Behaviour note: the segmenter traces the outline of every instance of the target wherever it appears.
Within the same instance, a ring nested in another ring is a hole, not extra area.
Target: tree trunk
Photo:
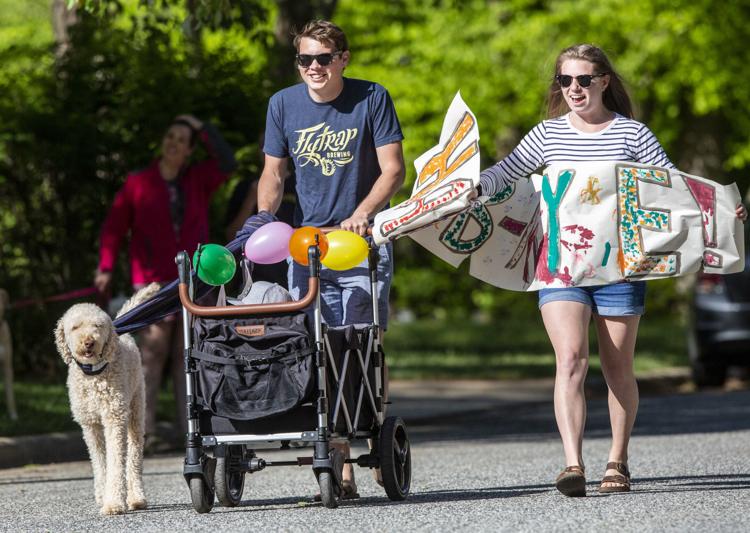
[[[75,6],[68,9],[66,0],[53,0],[52,5],[52,23],[56,44],[56,54],[59,59],[66,53],[70,46],[69,28],[76,23],[77,19]]]
[[[679,160],[675,162],[679,169],[689,173],[724,183],[726,182],[726,170],[722,167],[726,157],[724,141],[726,122],[716,113],[693,118],[687,123],[691,126],[682,133],[679,144],[680,148]]]
[[[277,20],[275,32],[276,37],[279,43],[283,45],[291,45],[292,41],[292,30],[299,29],[307,22],[314,19],[322,19],[329,20],[332,16],[338,0],[312,0],[308,1],[292,0],[277,0],[277,4],[279,8],[279,16]]]
[[[277,0],[279,12],[274,33],[276,38],[278,49],[275,55],[277,62],[273,69],[275,74],[274,79],[281,81],[293,80],[296,73],[293,65],[294,57],[296,52],[293,47],[293,31],[301,29],[309,20],[320,19],[331,20],[338,0],[310,0],[306,1],[294,0]]]

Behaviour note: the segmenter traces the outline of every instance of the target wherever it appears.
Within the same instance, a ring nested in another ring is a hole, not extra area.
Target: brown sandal
[[[586,490],[585,471],[583,467],[578,465],[567,466],[557,477],[555,485],[558,491],[567,496],[572,497],[581,497],[586,495]]]
[[[630,492],[630,473],[626,464],[618,462],[609,462],[606,466],[606,470],[614,469],[619,473],[615,475],[604,476],[601,482],[599,489],[599,493],[609,493]],[[610,486],[604,486],[604,484],[613,484]]]

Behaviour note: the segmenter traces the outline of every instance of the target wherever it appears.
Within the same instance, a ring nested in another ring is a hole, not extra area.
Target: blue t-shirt
[[[344,87],[340,95],[332,101],[323,103],[313,101],[304,82],[282,90],[270,98],[266,122],[264,153],[277,158],[291,157],[294,161],[298,200],[302,215],[302,224],[319,227],[336,225],[350,216],[358,205],[370,192],[374,183],[381,173],[375,148],[388,144],[401,141],[403,136],[393,103],[386,89],[374,82],[344,78]]]

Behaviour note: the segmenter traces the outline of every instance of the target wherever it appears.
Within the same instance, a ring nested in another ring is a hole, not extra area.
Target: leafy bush
[[[165,128],[176,114],[190,113],[216,124],[239,153],[240,167],[234,181],[258,171],[259,163],[257,140],[264,123],[267,98],[276,87],[265,75],[269,60],[267,32],[261,28],[250,30],[234,27],[216,33],[205,32],[199,40],[189,41],[179,30],[179,15],[168,12],[123,14],[111,19],[98,19],[80,12],[78,23],[70,27],[70,42],[66,52],[56,58],[52,42],[0,47],[4,67],[0,75],[0,90],[7,96],[0,100],[0,251],[0,285],[8,289],[13,300],[51,295],[91,285],[97,263],[98,235],[105,213],[128,171],[142,167],[154,157]],[[17,360],[18,373],[53,374],[59,363],[53,352],[51,335],[60,305],[20,309],[10,316],[17,349],[24,352]],[[129,291],[129,277],[124,269],[124,255],[116,279],[120,290]],[[224,242],[220,224],[214,224],[216,242]],[[225,206],[228,187],[216,199],[217,205]],[[214,216],[223,218],[219,208]]]
[[[231,184],[259,170],[257,139],[263,125],[268,96],[293,79],[287,31],[289,18],[325,14],[336,6],[334,19],[349,35],[353,59],[345,74],[381,82],[392,93],[405,133],[405,156],[409,163],[437,142],[445,110],[458,89],[479,120],[484,165],[503,157],[541,117],[555,53],[581,40],[602,45],[621,71],[640,110],[639,118],[648,123],[681,169],[724,182],[737,181],[742,191],[747,189],[750,163],[750,114],[739,112],[750,98],[750,85],[736,81],[748,62],[750,30],[741,3],[727,3],[719,9],[709,0],[585,0],[489,2],[484,0],[310,1],[263,0],[178,2],[127,0],[72,0],[78,6],[93,6],[96,16],[79,10],[65,53],[58,49],[50,28],[48,0],[0,0],[0,219],[0,286],[8,289],[13,299],[47,296],[90,285],[97,260],[98,232],[105,213],[127,172],[146,164],[154,155],[164,127],[175,114],[190,112],[215,123],[237,150],[241,166],[232,183],[217,194],[212,211],[214,241],[222,241],[223,211]],[[535,295],[500,291],[468,276],[465,265],[457,271],[406,239],[398,242],[393,296],[394,308],[427,317],[530,315],[536,313]],[[53,354],[51,332],[65,305],[19,309],[10,316],[19,355],[15,362],[20,373],[54,376],[61,364]],[[666,313],[684,300],[680,282],[651,283],[649,310]],[[408,196],[416,172],[408,164],[407,185],[397,199]],[[122,263],[115,277],[121,290],[127,289],[128,279]]]

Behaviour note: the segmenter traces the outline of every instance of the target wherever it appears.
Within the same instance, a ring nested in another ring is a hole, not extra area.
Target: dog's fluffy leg
[[[88,449],[93,471],[95,500],[100,507],[103,503],[106,478],[106,455],[104,434],[102,425],[82,425],[82,430],[84,441]]]
[[[131,405],[131,411],[128,432],[128,441],[127,476],[128,484],[127,501],[128,509],[133,510],[146,508],[147,504],[144,491],[142,478],[145,418],[145,392],[142,378],[138,383]]]
[[[125,470],[127,439],[127,424],[125,420],[113,420],[104,428],[106,447],[106,477],[104,501],[100,512],[104,515],[120,514],[126,512],[126,479]]]

